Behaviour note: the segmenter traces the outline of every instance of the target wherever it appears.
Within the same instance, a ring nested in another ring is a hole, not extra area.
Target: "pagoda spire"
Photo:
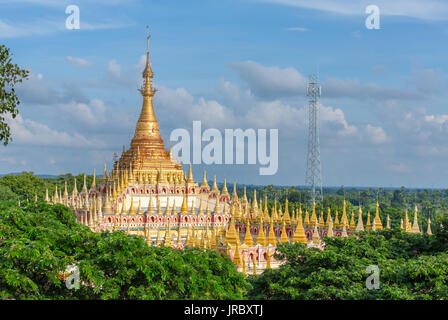
[[[181,213],[186,213],[184,214],[188,213],[188,208],[187,201],[188,201],[184,192],[183,197],[183,201],[181,207]]]
[[[194,184],[194,180],[192,171],[191,162],[189,165],[189,172],[187,180],[188,185],[189,184]]]
[[[408,215],[408,210],[406,207],[405,212],[404,226],[405,232],[409,232],[408,233],[412,232],[412,230]]]
[[[418,210],[416,205],[415,204],[414,216],[414,220],[411,231],[413,233],[420,233],[420,230],[418,224]]]
[[[432,235],[431,226],[431,220],[429,217],[428,222],[427,234]]]
[[[376,214],[374,220],[374,225],[376,230],[380,230],[383,229],[383,228],[379,214],[379,203],[377,199],[376,208]]]
[[[334,236],[333,227],[333,222],[334,221],[330,220],[328,225],[328,229],[327,236],[328,238],[332,238]]]
[[[349,229],[351,230],[355,230],[356,226],[355,223],[354,212],[352,209],[351,216],[351,220],[349,225]]]
[[[93,174],[93,179],[92,183],[90,187],[90,190],[95,190],[96,188],[96,174],[95,169],[94,167]]]
[[[312,216],[311,214],[310,224],[313,225],[317,222],[317,219],[315,207],[315,202],[313,199]]]
[[[86,175],[84,173],[84,183],[82,188],[82,192],[87,193],[86,179]]]
[[[147,26],[147,29],[148,33],[146,39],[147,37],[147,44],[146,61],[145,68],[142,74],[143,80],[144,78],[144,83],[140,91],[143,96],[148,96],[152,97],[155,93],[155,91],[157,91],[152,88],[152,80],[154,75],[151,68],[149,56],[149,41],[150,37],[149,30],[149,26]]]
[[[257,244],[261,245],[262,246],[266,246],[267,244],[266,235],[264,231],[264,229],[263,216],[261,215],[259,227],[259,231],[257,237]]]
[[[76,181],[77,180],[75,176],[74,178],[74,188],[72,192],[73,196],[76,197],[77,197],[78,193]]]
[[[129,214],[131,215],[135,215],[135,211],[133,202],[133,198],[131,195],[131,202],[129,210]]]
[[[155,213],[155,211],[153,203],[153,199],[152,195],[148,196],[150,197],[149,203],[146,211],[148,213]]]
[[[366,230],[370,231],[371,229],[372,231],[372,226],[370,220],[370,212],[368,211],[366,226]]]
[[[302,213],[300,208],[300,210],[297,219],[297,224],[293,237],[292,241],[295,242],[299,242],[305,244],[307,243],[307,238],[304,229],[302,221]],[[330,218],[331,220],[331,215]]]
[[[201,188],[204,188],[209,189],[209,187],[206,176],[206,170],[204,170],[203,180],[201,186]]]
[[[349,224],[346,211],[346,201],[344,198],[343,205],[343,212],[340,223],[343,225],[344,223],[347,227]]]
[[[245,245],[249,247],[253,247],[254,245],[253,239],[251,235],[250,228],[250,223],[249,220],[246,224],[246,232],[244,240],[243,240]]]
[[[329,225],[331,219],[332,221],[331,213],[331,209],[332,208],[328,207],[327,216],[327,218],[325,222],[325,227],[327,227],[328,229]]]
[[[360,204],[359,209],[358,220],[357,225],[355,230],[356,232],[363,231],[364,231],[363,219],[362,214],[362,209]]]
[[[316,245],[320,244],[320,236],[318,230],[318,225],[316,220],[316,224],[315,222],[312,238],[313,245],[314,244]]]

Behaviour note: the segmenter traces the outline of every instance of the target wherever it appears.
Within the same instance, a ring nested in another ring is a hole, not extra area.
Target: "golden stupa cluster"
[[[357,223],[353,211],[349,222],[344,199],[341,218],[335,211],[334,219],[329,208],[325,220],[323,211],[317,216],[315,202],[310,216],[308,211],[302,212],[301,208],[290,210],[288,200],[283,204],[275,202],[269,213],[267,199],[258,199],[255,190],[252,202],[248,201],[245,188],[243,197],[239,200],[234,183],[232,196],[228,191],[225,178],[221,191],[217,186],[215,175],[211,189],[208,183],[205,172],[200,186],[195,182],[190,165],[188,175],[182,170],[182,165],[173,158],[172,154],[165,149],[153,107],[153,97],[156,91],[152,86],[153,74],[149,59],[149,35],[146,64],[143,74],[144,83],[140,91],[143,97],[142,109],[136,126],[135,133],[128,150],[124,148],[119,160],[114,163],[113,169],[107,172],[105,164],[102,180],[97,184],[94,170],[92,183],[88,189],[85,176],[82,188],[78,193],[76,178],[73,191],[69,196],[66,183],[63,193],[56,189],[50,200],[47,189],[46,202],[61,203],[70,207],[80,223],[90,227],[94,231],[123,231],[129,234],[142,236],[149,245],[161,245],[182,249],[186,247],[200,247],[215,250],[230,257],[239,270],[244,273],[248,272],[259,273],[265,269],[278,267],[279,262],[274,259],[273,255],[279,243],[298,242],[323,249],[322,237],[338,236],[345,237],[354,232],[366,230],[378,230],[383,228],[377,202],[376,215],[371,223],[369,212],[365,226],[362,217],[362,210],[360,206]],[[401,227],[409,232],[420,233],[416,207],[413,226],[409,221],[407,211]],[[390,220],[388,216],[386,227],[390,229]]]

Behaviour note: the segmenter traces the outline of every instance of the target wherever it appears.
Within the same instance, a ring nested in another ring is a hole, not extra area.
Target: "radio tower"
[[[319,136],[318,119],[319,105],[318,100],[321,95],[321,87],[318,81],[317,74],[311,75],[307,89],[307,95],[309,98],[308,117],[309,115],[308,124],[308,153],[307,160],[306,183],[311,189],[311,194],[312,200],[323,200],[322,179],[321,169]]]

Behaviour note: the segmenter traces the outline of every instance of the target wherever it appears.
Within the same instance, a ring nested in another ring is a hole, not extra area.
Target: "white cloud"
[[[64,104],[59,104],[60,110],[72,119],[81,123],[84,123],[91,126],[102,125],[106,120],[106,107],[103,101],[98,99],[92,99],[89,104],[72,102]]]
[[[235,62],[229,65],[230,67],[237,71],[242,79],[246,81],[254,93],[260,97],[269,98],[277,97],[287,95],[295,95],[299,93],[304,93],[307,81],[305,77],[294,68],[290,67],[281,70],[279,67],[267,67],[252,61],[247,61],[245,62]]]
[[[30,73],[27,79],[17,85],[17,91],[18,95],[22,102],[30,102],[40,104],[49,104],[54,103],[59,100],[60,96],[56,90],[47,82],[43,80],[43,75],[30,70]]]
[[[106,69],[109,74],[110,75],[116,78],[119,78],[121,74],[121,68],[120,64],[117,63],[116,60],[110,60]]]
[[[69,133],[62,131],[58,131],[50,128],[46,125],[29,119],[23,119],[21,115],[18,115],[14,120],[9,116],[6,117],[7,121],[11,128],[12,136],[13,140],[12,144],[38,145],[43,146],[83,147],[103,147],[104,145],[103,141],[95,140],[91,140],[78,133],[69,134]]]
[[[143,71],[145,67],[146,63],[146,55],[141,55],[139,58],[138,62],[133,66],[133,69],[139,71]]]
[[[67,56],[67,61],[72,64],[82,67],[90,67],[92,64],[93,63],[89,61],[81,58],[77,58],[69,56]]]
[[[5,38],[13,38],[31,36],[41,36],[52,35],[59,32],[68,32],[69,30],[65,28],[64,20],[58,19],[51,20],[47,19],[37,19],[31,22],[25,23],[18,23],[0,19],[0,39]],[[129,23],[105,22],[97,22],[93,23],[81,20],[80,25],[80,31],[86,31],[122,28],[129,26]]]
[[[239,73],[240,77],[247,83],[251,91],[259,97],[266,99],[273,99],[290,96],[302,95],[306,94],[307,78],[296,69],[292,67],[281,69],[278,67],[267,67],[252,61],[234,62],[230,66]],[[409,100],[422,99],[423,95],[420,93],[382,86],[376,83],[362,83],[357,79],[350,79],[346,80],[335,78],[327,78],[322,84],[322,92],[325,97],[336,98],[371,99],[375,100],[398,99]]]
[[[446,77],[442,71],[438,69],[437,70],[431,69],[421,69],[417,70],[413,70],[412,77],[409,81],[410,84],[414,86],[420,92],[425,94],[438,93],[441,91],[441,83],[442,79],[446,79]]]
[[[428,0],[424,1],[418,0],[396,0],[392,1],[388,0],[375,0],[373,4],[377,5],[380,9],[380,13],[384,15],[403,16],[427,20],[448,20],[448,3],[443,0]],[[336,1],[330,0],[316,0],[312,1],[306,0],[258,0],[261,2],[268,2],[283,5],[313,9],[348,15],[365,15],[365,8],[373,3],[369,0],[360,0],[356,1],[350,0],[340,0]]]
[[[309,29],[302,27],[291,27],[286,29],[289,31],[294,31],[305,32]]]
[[[351,79],[345,80],[334,78],[328,78],[322,85],[322,93],[327,97],[341,98],[346,97],[358,99],[367,99],[379,100],[396,99],[409,100],[422,99],[423,95],[417,93],[394,88],[386,87],[380,85],[376,83],[362,83],[357,79]]]
[[[385,143],[389,141],[389,139],[386,134],[386,133],[383,128],[374,126],[369,124],[366,125],[365,130],[366,139],[374,144],[381,144]]]

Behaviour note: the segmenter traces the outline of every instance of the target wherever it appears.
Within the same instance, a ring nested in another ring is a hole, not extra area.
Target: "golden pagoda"
[[[129,150],[124,150],[114,169],[126,170],[127,169],[131,170],[131,175],[141,174],[155,176],[159,175],[158,180],[162,179],[167,176],[181,178],[184,174],[181,168],[181,164],[176,162],[165,148],[163,140],[160,135],[158,123],[154,111],[153,98],[157,90],[153,88],[153,70],[152,72],[149,56],[149,40],[150,36],[148,33],[147,40],[146,65],[142,74],[144,81],[142,88],[139,90],[143,98],[143,102],[141,112],[136,127],[133,139],[132,138]]]
[[[83,187],[78,194],[76,183],[70,197],[65,184],[63,195],[61,187],[55,189],[54,196],[50,200],[48,189],[44,200],[55,204],[60,203],[69,206],[79,222],[96,232],[108,231],[110,232],[121,231],[137,236],[142,236],[148,245],[173,247],[177,250],[192,247],[198,247],[211,249],[230,256],[239,269],[253,258],[254,273],[265,268],[276,268],[282,263],[275,257],[277,243],[298,242],[324,250],[324,244],[321,238],[325,233],[324,229],[328,228],[327,236],[347,236],[347,228],[352,232],[355,224],[353,211],[350,224],[347,217],[345,200],[340,221],[336,208],[334,221],[329,207],[326,222],[322,207],[319,218],[316,213],[316,204],[313,200],[312,211],[305,210],[303,220],[301,204],[298,211],[296,205],[286,199],[283,212],[276,200],[271,208],[272,216],[268,215],[268,200],[265,194],[264,207],[261,198],[259,206],[255,189],[252,204],[248,201],[245,187],[243,197],[238,197],[235,183],[232,197],[228,192],[225,178],[221,192],[217,187],[216,174],[211,189],[208,184],[205,170],[201,187],[194,180],[191,164],[187,176],[182,169],[182,165],[173,158],[171,151],[167,151],[160,135],[158,123],[154,113],[153,98],[156,92],[152,85],[153,75],[149,58],[149,34],[147,39],[146,65],[143,74],[143,85],[140,90],[143,100],[140,115],[128,150],[124,147],[120,158],[116,161],[110,171],[104,166],[103,178],[93,182],[88,188],[85,174]],[[412,231],[406,209],[405,227],[408,232],[419,232],[417,212],[416,211]],[[378,210],[372,227],[368,214],[366,229],[379,229],[380,223]],[[356,231],[364,230],[361,206]],[[430,222],[427,233],[431,233]]]

